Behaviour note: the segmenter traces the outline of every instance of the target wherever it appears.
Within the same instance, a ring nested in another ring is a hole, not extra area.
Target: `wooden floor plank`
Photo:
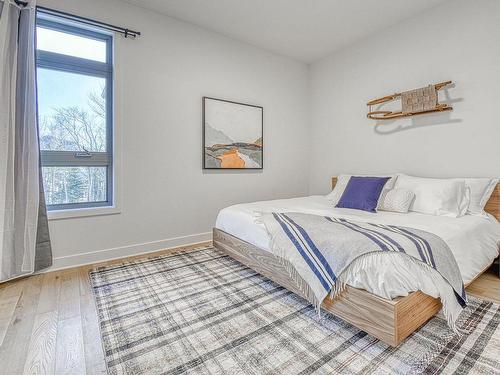
[[[61,286],[59,300],[59,320],[65,320],[80,315],[80,291],[79,270],[77,269],[64,270],[61,276]]]
[[[0,347],[3,342],[8,329],[13,319],[15,310],[21,296],[24,285],[27,281],[26,277],[15,282],[13,281],[5,283],[1,285],[0,292]]]
[[[106,374],[106,370],[102,345],[95,304],[88,277],[89,268],[82,267],[79,273],[80,289],[80,306],[82,323],[85,361],[88,373],[103,373]]]
[[[500,304],[500,278],[497,273],[490,272],[486,272],[478,278],[467,288],[467,292],[479,298],[489,300]]]
[[[81,266],[78,271],[80,296],[83,296],[92,295],[92,292],[90,288],[89,271],[93,268],[90,266]]]
[[[84,354],[82,326],[81,317],[78,315],[63,320],[59,320],[58,324],[57,333],[56,358],[55,363],[55,373],[58,375],[75,375],[86,374],[85,358]]]
[[[24,278],[21,278],[17,280],[10,281],[2,284],[0,284],[0,294],[5,297],[8,296],[20,295],[24,286],[24,282],[25,284],[28,280],[28,277]]]
[[[44,375],[54,374],[55,368],[55,355],[58,320],[58,314],[56,310],[36,315],[25,365],[23,374]]]
[[[25,361],[28,355],[29,345],[32,335],[36,312],[38,304],[41,287],[42,275],[36,275],[21,280],[23,286],[20,298],[18,302],[10,325],[6,333],[4,341],[0,349],[0,363],[13,374],[23,374]]]
[[[20,298],[20,294],[12,296],[5,296],[0,293],[0,347],[4,340],[5,336],[13,318],[16,307]]]
[[[83,336],[82,315],[80,297],[80,268],[74,268],[61,271],[60,276],[60,290],[58,304],[57,342],[55,364],[56,374],[73,374],[77,375],[86,373],[84,344]]]
[[[61,287],[61,275],[56,272],[52,272],[43,274],[42,283],[38,307],[37,310],[37,314],[42,314],[47,312],[56,311],[58,310],[58,306]]]

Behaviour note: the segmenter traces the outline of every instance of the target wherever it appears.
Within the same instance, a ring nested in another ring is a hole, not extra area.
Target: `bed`
[[[396,346],[438,312],[442,306],[431,287],[421,287],[421,285],[409,285],[416,291],[408,293],[408,285],[403,288],[398,287],[397,281],[391,283],[383,279],[386,272],[378,272],[378,276],[369,280],[360,277],[349,281],[344,293],[337,299],[326,298],[322,304],[322,309],[339,317],[392,346]],[[214,246],[235,259],[290,290],[303,296],[303,280],[293,280],[288,276],[286,260],[278,258],[269,250],[267,233],[264,228],[255,222],[254,212],[275,210],[303,212],[322,215],[334,214],[364,220],[373,220],[375,215],[346,209],[336,209],[321,195],[301,198],[252,203],[232,206],[222,210],[219,214],[213,233]],[[392,213],[376,214],[381,223],[393,221],[396,214],[405,219],[401,224],[426,230],[431,229],[448,243],[458,264],[464,283],[468,285],[489,267],[498,254],[498,224],[493,217],[500,220],[500,183],[495,189],[484,210],[493,216],[489,218],[468,215],[460,219],[439,217],[431,218],[427,215],[414,213],[403,215]],[[416,283],[407,277],[405,284]],[[332,178],[333,188],[338,179]],[[428,294],[419,290],[425,290]]]

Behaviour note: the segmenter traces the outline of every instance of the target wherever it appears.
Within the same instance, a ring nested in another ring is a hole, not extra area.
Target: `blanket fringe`
[[[286,258],[286,252],[278,246],[276,246],[276,235],[277,231],[268,231],[270,241],[269,246],[272,250],[273,254],[277,256],[278,260],[294,283],[301,296],[311,303],[318,314],[318,318],[321,318],[321,305],[324,299],[318,299],[312,290],[299,274],[294,266]],[[255,223],[262,224],[266,226],[271,223],[266,223],[262,220],[263,212],[254,212],[254,219]],[[275,225],[273,221],[273,225]]]
[[[322,300],[318,299],[311,289],[308,284],[304,282],[302,277],[298,273],[293,265],[281,256],[279,258],[280,262],[285,269],[304,298],[311,303],[318,314],[318,317],[321,318],[321,308]]]
[[[458,317],[463,309],[456,299],[453,288],[438,272],[428,265],[406,254],[401,253],[397,253],[408,268],[417,267],[430,278],[435,285],[442,303],[442,310],[449,327],[457,334],[460,335],[465,331],[460,330],[456,325]],[[280,229],[275,221],[267,221],[263,220],[264,212],[260,212],[254,211],[254,222],[265,225],[270,239],[269,246],[273,253],[278,257],[279,261],[295,284],[299,290],[301,295],[310,302],[321,317],[321,305],[324,299],[320,299],[315,295],[310,287],[298,273],[294,266],[286,258],[286,250],[277,245],[276,237]],[[338,299],[344,293],[349,280],[357,274],[373,268],[373,256],[384,256],[389,253],[377,252],[362,255],[353,261],[337,275],[337,279],[330,292],[325,295],[333,299]],[[269,226],[276,226],[277,230],[273,230]]]
[[[430,278],[435,285],[442,303],[442,311],[448,325],[456,334],[461,335],[466,331],[461,330],[456,326],[456,322],[463,309],[457,301],[453,289],[442,277],[438,272],[428,265],[405,254],[398,253],[401,257],[401,261],[405,263],[408,268],[417,267]],[[359,273],[373,268],[373,257],[389,255],[381,252],[364,254],[353,261],[338,275],[336,282],[329,295],[332,299],[339,298],[344,291],[349,280],[354,277]],[[446,294],[441,292],[448,289]]]

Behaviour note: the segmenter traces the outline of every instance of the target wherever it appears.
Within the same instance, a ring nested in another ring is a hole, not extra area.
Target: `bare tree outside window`
[[[106,152],[106,129],[105,125],[106,115],[105,97],[101,93],[91,92],[88,96],[87,108],[77,107],[78,106],[54,108],[54,114],[40,119],[40,149],[51,150]],[[43,167],[43,173],[46,199],[49,204],[85,202],[97,202],[106,200],[106,168],[100,167]]]

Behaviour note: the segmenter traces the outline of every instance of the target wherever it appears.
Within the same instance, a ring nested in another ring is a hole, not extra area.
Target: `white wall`
[[[121,214],[51,221],[50,228],[56,268],[209,239],[218,210],[234,203],[303,195],[307,194],[307,175],[308,69],[306,65],[221,36],[191,25],[120,2],[92,0],[39,0],[42,5],[142,31],[142,36],[134,41],[117,37],[115,45],[116,83],[115,102],[116,108],[117,144],[121,146],[121,179],[118,183],[121,190]],[[264,107],[264,171],[210,173],[202,171],[201,97],[205,95],[260,105]]]
[[[311,68],[311,84],[310,194],[324,193],[329,190],[331,176],[341,173],[372,173],[403,172],[416,175],[445,177],[458,176],[500,176],[500,123],[498,113],[500,105],[500,0],[451,1],[389,29],[385,30],[313,64]],[[445,80],[453,80],[457,85],[447,91],[455,110],[451,112],[383,123],[377,127],[375,121],[366,118],[366,102],[371,99]]]
[[[495,112],[500,102],[500,92],[497,87],[500,77],[500,2],[495,0],[455,0],[370,37],[310,66],[296,62],[182,22],[114,0],[39,0],[39,4],[139,30],[144,34],[136,40],[115,39],[116,76],[115,111],[119,150],[117,163],[120,167],[121,213],[114,215],[50,221],[56,268],[159,249],[208,239],[218,210],[233,203],[323,193],[329,191],[330,177],[341,173],[376,173],[401,172],[429,176],[500,176],[500,126]],[[203,94],[261,105],[264,109],[265,168],[260,172],[238,172],[208,173],[201,170],[201,98]],[[378,124],[366,118],[366,101],[398,91],[415,88],[450,79],[457,84],[446,93],[455,110],[451,112]]]

